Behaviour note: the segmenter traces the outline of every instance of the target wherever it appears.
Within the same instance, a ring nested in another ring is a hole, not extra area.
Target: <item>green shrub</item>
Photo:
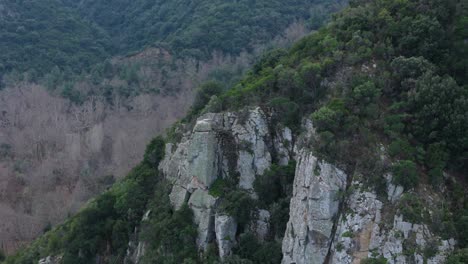
[[[254,235],[250,233],[245,233],[240,236],[238,246],[233,250],[234,254],[239,256],[240,258],[250,260],[254,263],[274,264],[281,263],[282,256],[281,249],[281,242],[275,241],[260,243]]]
[[[170,203],[169,197],[170,187],[167,182],[162,181],[158,186],[150,203],[151,219],[142,226],[141,239],[147,243],[146,252],[141,263],[185,263],[184,261],[194,261],[189,263],[196,263],[198,258],[197,253],[196,242],[197,232],[196,227],[193,223],[193,212],[185,203],[179,210],[174,211]]]
[[[165,153],[165,143],[164,139],[160,136],[159,136],[155,138],[147,145],[144,156],[144,162],[156,169],[159,164],[159,162],[163,160]]]
[[[213,96],[217,96],[221,94],[222,93],[224,89],[221,85],[221,84],[214,82],[207,82],[199,87],[196,92],[195,97],[190,114],[191,115],[193,116],[198,114],[208,103]]]
[[[415,150],[408,141],[404,139],[399,138],[391,142],[388,148],[388,152],[391,157],[405,159],[412,159],[415,155]]]
[[[344,107],[344,103],[339,100],[333,100],[329,105],[322,107],[318,110],[312,114],[312,119],[317,128],[319,132],[324,131],[337,131],[340,127],[343,117],[345,113]]]
[[[446,166],[446,163],[448,159],[448,154],[445,149],[444,145],[440,143],[435,143],[430,145],[429,145],[425,154],[425,162],[426,166],[430,169],[429,172],[430,182],[435,186],[441,183],[443,178],[443,171]]]
[[[392,167],[393,178],[393,182],[398,185],[402,186],[407,190],[411,189],[417,186],[419,182],[419,177],[416,164],[412,161],[408,160],[402,160],[404,161],[399,161],[395,163]]]
[[[291,128],[293,131],[297,131],[300,127],[300,121],[301,116],[299,113],[299,105],[296,103],[286,98],[282,97],[276,97],[271,100],[269,104],[272,107],[276,110],[276,117],[280,123],[287,127]]]
[[[430,221],[430,219],[424,219],[427,217],[427,213],[425,209],[424,208],[422,201],[415,195],[414,194],[406,193],[401,198],[399,202],[399,209],[405,221],[406,221],[419,224],[426,220]]]
[[[290,161],[287,166],[280,166],[276,164],[272,164],[272,166],[261,175],[258,175],[255,179],[254,184],[254,188],[259,197],[260,202],[265,206],[267,206],[278,200],[281,198],[291,197],[292,193],[292,185],[294,180],[295,170],[296,165],[294,161]]]
[[[460,247],[468,247],[468,209],[461,210],[457,215],[455,219],[455,224],[458,235],[458,242]]]
[[[228,214],[229,215],[234,217],[241,228],[248,224],[251,218],[252,211],[256,206],[256,201],[252,198],[251,198],[250,194],[245,191],[241,190],[232,190],[224,196],[222,200],[220,205],[219,210]]]
[[[392,114],[394,115],[389,115],[385,117],[384,124],[384,130],[385,134],[392,138],[398,138],[405,128],[404,120],[404,116],[400,114]]]
[[[290,197],[282,198],[270,205],[268,209],[270,213],[270,232],[272,237],[277,238],[281,238],[284,236],[289,219],[290,207]]]
[[[354,236],[353,232],[349,231],[347,231],[343,233],[342,236],[342,237],[346,237],[350,238],[354,237]]]
[[[367,258],[361,261],[361,264],[387,264],[387,260],[383,257],[379,257],[381,258]]]
[[[448,258],[446,264],[464,264],[468,263],[468,248],[464,248],[456,251],[451,255]]]
[[[231,187],[226,180],[221,178],[217,178],[211,185],[209,190],[209,194],[214,197],[219,197],[224,195]]]

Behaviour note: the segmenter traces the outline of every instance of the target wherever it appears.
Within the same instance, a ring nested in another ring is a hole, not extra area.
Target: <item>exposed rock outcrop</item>
[[[444,240],[432,233],[426,225],[422,224],[415,224],[404,221],[402,215],[393,215],[393,222],[384,221],[382,218],[382,210],[384,210],[384,203],[379,200],[376,194],[365,190],[359,182],[353,182],[355,187],[348,200],[347,207],[347,212],[343,214],[340,218],[332,249],[333,253],[333,263],[360,263],[361,260],[373,257],[384,257],[389,264],[422,263],[443,263],[448,255],[453,251],[455,244],[454,239]],[[425,256],[424,251],[429,252],[429,256]]]
[[[292,152],[292,132],[287,128],[277,131],[271,131],[268,114],[259,108],[247,111],[238,113],[231,112],[215,114],[211,113],[200,116],[191,132],[186,133],[177,145],[167,144],[165,158],[160,165],[160,169],[173,186],[170,196],[171,203],[176,208],[180,208],[186,201],[194,213],[194,221],[198,228],[198,236],[197,243],[200,250],[205,250],[210,242],[216,239],[221,257],[228,256],[234,243],[236,226],[230,217],[219,215],[215,218],[218,199],[210,194],[210,186],[218,179],[226,179],[230,177],[238,177],[238,187],[251,193],[254,198],[253,184],[256,175],[262,174],[269,167],[277,156],[278,162],[287,163]],[[262,237],[266,235],[267,224],[264,223],[260,232]],[[266,222],[265,212],[263,212],[261,221]]]
[[[227,215],[223,215],[217,214],[215,218],[215,229],[217,245],[218,245],[219,255],[222,259],[230,254],[231,250],[235,243],[235,239],[237,230],[237,225],[236,220],[232,217]]]
[[[61,262],[62,257],[60,257],[48,256],[48,257],[41,259],[38,261],[38,264],[60,264]]]
[[[218,198],[210,195],[210,187],[217,179],[225,179],[234,175],[239,179],[237,187],[251,193],[254,198],[253,183],[256,176],[261,174],[271,166],[273,162],[284,165],[291,159],[295,159],[297,163],[293,188],[293,194],[290,204],[290,216],[282,244],[283,264],[360,263],[364,258],[383,257],[391,264],[402,263],[441,263],[454,248],[455,241],[442,239],[430,232],[427,226],[403,221],[402,217],[394,213],[404,188],[392,184],[391,174],[384,175],[387,182],[387,193],[379,197],[367,185],[366,189],[360,180],[351,181],[350,176],[332,164],[319,160],[312,150],[305,147],[315,133],[311,121],[304,122],[305,131],[294,145],[292,132],[287,128],[272,131],[271,118],[259,108],[244,112],[234,113],[205,114],[198,119],[193,129],[185,134],[177,145],[167,143],[165,159],[160,163],[160,168],[166,178],[174,184],[169,198],[176,209],[187,203],[194,213],[194,221],[198,228],[198,236],[197,243],[201,251],[206,250],[209,243],[216,242],[221,259],[228,256],[236,242],[237,224],[233,218],[218,212]],[[270,216],[267,210],[252,212],[255,217],[249,225],[250,230],[261,241],[268,237]],[[413,243],[417,250],[409,256],[404,247]],[[433,250],[429,257],[421,254],[424,249]],[[384,222],[381,214],[386,210],[392,210],[390,214],[386,214]],[[388,221],[388,217],[392,217],[394,221]]]
[[[270,227],[270,212],[266,210],[260,209],[259,211],[258,209],[256,220],[255,218],[253,222],[251,225],[251,230],[256,236],[261,242],[267,238]]]
[[[297,165],[294,182],[294,188],[293,195],[290,206],[290,217],[283,241],[283,264],[293,263],[300,264],[315,264],[324,263],[326,257],[328,253],[329,247],[333,239],[333,231],[334,220],[338,213],[339,205],[338,193],[346,188],[346,176],[344,172],[332,165],[318,160],[310,150],[301,150],[298,156]]]

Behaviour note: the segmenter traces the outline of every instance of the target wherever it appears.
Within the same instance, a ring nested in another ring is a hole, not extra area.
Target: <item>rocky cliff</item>
[[[288,222],[282,243],[283,263],[359,263],[363,260],[384,258],[390,263],[442,263],[454,248],[456,241],[452,239],[444,239],[433,233],[426,224],[413,223],[402,215],[398,208],[403,188],[393,185],[389,179],[387,183],[387,193],[377,195],[373,188],[365,185],[358,175],[349,175],[335,165],[320,159],[314,150],[307,142],[315,133],[310,121],[304,122],[304,133],[295,136],[288,127],[273,126],[270,113],[258,108],[243,112],[209,113],[201,116],[196,122],[192,130],[184,135],[179,143],[169,143],[166,147],[166,157],[159,167],[164,175],[173,185],[170,197],[172,205],[177,209],[186,202],[193,211],[198,232],[197,245],[201,251],[206,250],[209,243],[215,242],[218,248],[219,256],[223,258],[230,255],[240,233],[235,219],[219,211],[219,199],[209,191],[216,180],[225,178],[234,173],[239,175],[238,188],[248,191],[252,197],[257,198],[253,186],[256,176],[260,175],[275,162],[287,164],[290,158],[297,162]],[[263,232],[268,232],[269,211],[262,210],[263,217],[254,218],[250,225],[257,236],[261,237]],[[255,222],[263,223],[262,228],[256,228]],[[392,175],[384,175],[388,179]]]
[[[228,178],[233,174],[238,174],[238,188],[248,191],[254,197],[253,183],[256,175],[261,174],[272,165],[272,156],[279,156],[279,161],[286,164],[292,154],[292,138],[291,131],[287,128],[276,131],[270,131],[268,114],[257,108],[253,110],[241,113],[205,114],[198,119],[192,131],[184,136],[178,145],[168,144],[166,148],[166,157],[160,166],[164,176],[172,182],[173,186],[170,196],[173,206],[178,209],[185,201],[193,209],[198,230],[198,236],[197,243],[200,249],[205,249],[209,243],[216,239],[221,257],[230,253],[230,248],[234,244],[236,232],[236,221],[231,217],[217,213],[217,198],[210,194],[210,186],[218,179]]]

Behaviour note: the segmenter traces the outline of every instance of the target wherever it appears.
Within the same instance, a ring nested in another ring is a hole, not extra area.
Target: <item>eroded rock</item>
[[[217,214],[215,217],[215,229],[217,245],[218,245],[219,255],[223,260],[226,256],[230,255],[232,247],[235,245],[235,240],[237,229],[237,224],[236,220],[232,217],[227,215]]]
[[[325,162],[321,162],[308,150],[301,150],[298,156],[297,165],[294,182],[294,189],[290,207],[290,219],[287,225],[282,247],[284,264],[294,263],[298,264],[309,263],[307,264],[323,263],[327,255],[329,246],[332,241],[333,218],[337,215],[339,206],[338,193],[344,189],[346,185],[346,177],[345,173],[334,166]]]

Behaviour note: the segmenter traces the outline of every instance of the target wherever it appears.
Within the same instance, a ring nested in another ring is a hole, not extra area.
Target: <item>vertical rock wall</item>
[[[174,207],[179,209],[186,201],[194,213],[194,221],[198,228],[198,234],[197,243],[200,250],[205,250],[210,242],[216,241],[221,257],[229,255],[232,247],[235,243],[237,224],[233,218],[225,215],[216,214],[217,198],[212,196],[209,190],[212,183],[219,179],[238,175],[239,179],[238,187],[251,193],[254,197],[253,184],[256,175],[260,175],[271,166],[273,159],[280,153],[280,162],[287,163],[292,152],[292,138],[291,131],[285,128],[280,131],[270,131],[268,114],[258,108],[240,113],[205,114],[198,119],[192,131],[184,135],[181,141],[177,145],[167,144],[165,159],[160,163],[160,168],[164,175],[173,185],[170,195],[170,200]],[[264,229],[268,226],[267,219],[268,212],[262,212],[263,218],[257,221],[260,226],[259,233],[267,233]]]

